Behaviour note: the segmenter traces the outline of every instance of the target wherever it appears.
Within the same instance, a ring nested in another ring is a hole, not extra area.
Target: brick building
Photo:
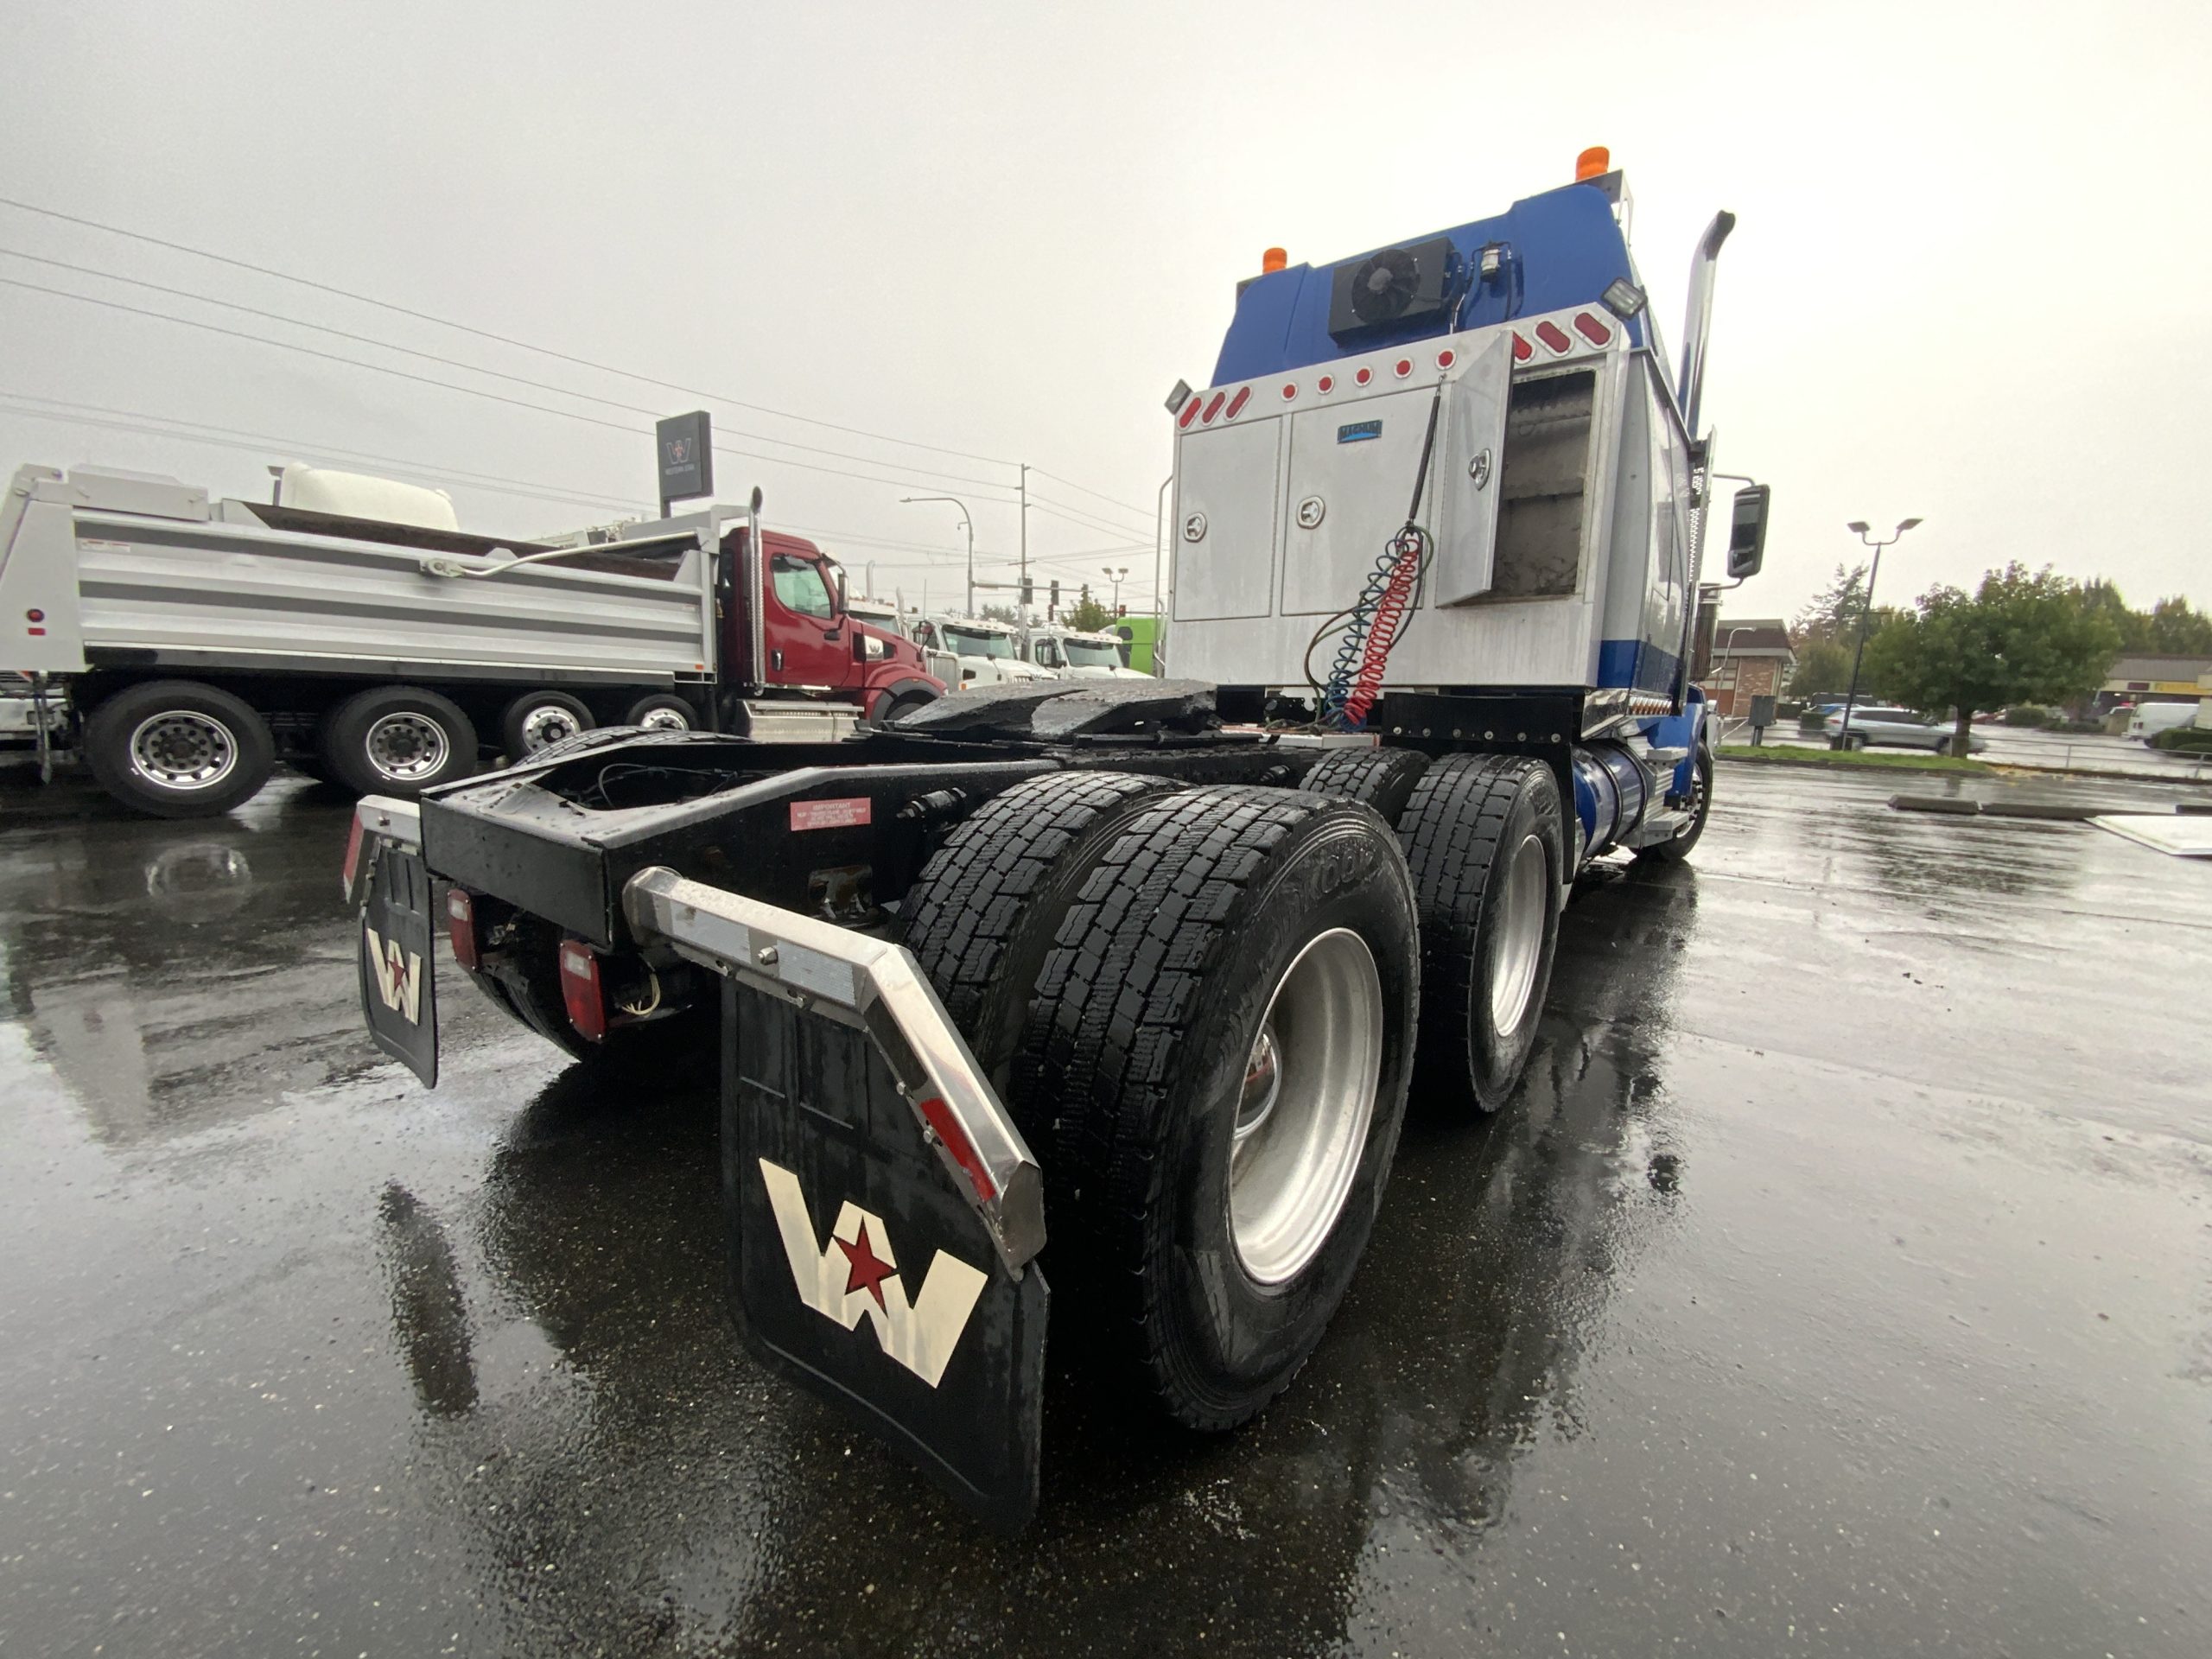
[[[1717,713],[1724,717],[1748,716],[1752,696],[1778,696],[1796,657],[1783,619],[1732,620],[1723,617],[1714,625],[1711,669],[1701,683]]]

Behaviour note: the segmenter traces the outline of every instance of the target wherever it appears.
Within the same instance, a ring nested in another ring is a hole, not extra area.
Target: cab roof
[[[1597,302],[1614,280],[1637,281],[1632,260],[1613,208],[1620,175],[1611,174],[1520,200],[1503,213],[1442,232],[1462,262],[1472,268],[1486,244],[1503,244],[1511,256],[1500,280],[1478,284],[1448,320],[1431,316],[1365,333],[1354,346],[1343,345],[1328,333],[1333,272],[1338,266],[1364,259],[1374,249],[1321,266],[1299,264],[1243,283],[1211,384],[1217,385],[1338,359],[1364,350],[1385,351],[1405,342]],[[1627,324],[1630,341],[1640,347],[1647,340],[1641,314]]]

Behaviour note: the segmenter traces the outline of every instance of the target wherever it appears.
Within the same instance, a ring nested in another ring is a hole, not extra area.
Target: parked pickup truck
[[[226,811],[259,791],[279,760],[360,792],[406,798],[475,772],[485,752],[519,759],[551,741],[601,724],[830,738],[942,695],[912,643],[849,615],[842,569],[810,542],[760,529],[756,511],[716,505],[546,543],[463,533],[441,493],[316,469],[287,468],[270,504],[219,499],[168,477],[25,466],[0,505],[0,612],[9,632],[0,667],[40,677],[99,782],[119,801],[152,815],[193,817]]]

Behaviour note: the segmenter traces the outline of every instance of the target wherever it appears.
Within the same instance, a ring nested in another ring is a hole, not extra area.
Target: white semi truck
[[[1025,659],[1047,672],[1064,678],[1084,679],[1116,678],[1145,679],[1152,677],[1128,667],[1122,658],[1126,643],[1111,633],[1084,632],[1059,625],[1033,625],[1024,632],[1023,643]]]
[[[1621,176],[1586,157],[1575,182],[1434,235],[1313,267],[1273,258],[1243,284],[1211,385],[1175,401],[1174,653],[1191,679],[1048,681],[970,690],[837,747],[731,743],[702,733],[573,738],[496,779],[359,806],[346,880],[360,908],[363,1007],[377,1045],[435,1082],[433,927],[479,987],[568,1052],[598,1062],[720,1031],[731,1306],[753,1351],[884,1436],[988,1521],[1019,1527],[1037,1503],[1046,1322],[1077,1322],[1110,1377],[1192,1429],[1232,1429],[1288,1388],[1346,1292],[1381,1206],[1408,1092],[1474,1116],[1508,1105],[1536,1046],[1562,908],[1580,869],[1616,850],[1663,872],[1697,846],[1713,806],[1711,728],[1689,670],[1716,461],[1699,411],[1713,263],[1732,219],[1716,217],[1699,251],[1680,367],[1666,359],[1625,239]],[[1757,486],[1722,506],[1730,575],[1759,567],[1767,497]]]
[[[283,467],[273,502],[220,499],[172,478],[90,468],[22,467],[0,504],[0,667],[29,677],[110,794],[143,812],[181,817],[224,812],[258,791],[279,759],[361,793],[409,796],[478,771],[480,750],[519,759],[555,740],[604,724],[831,737],[942,695],[914,645],[849,614],[842,570],[809,541],[760,530],[753,507],[712,506],[547,543],[463,533],[442,492],[322,469]]]
[[[1046,677],[1044,671],[1026,660],[1022,653],[1020,631],[1014,625],[995,620],[941,613],[920,620],[912,626],[912,637],[926,653],[948,655],[957,662],[957,679],[947,683],[957,689],[1024,683]]]

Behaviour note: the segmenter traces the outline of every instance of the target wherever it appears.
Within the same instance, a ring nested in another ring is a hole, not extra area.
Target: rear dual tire
[[[474,725],[460,706],[438,693],[419,686],[378,686],[355,694],[334,708],[321,723],[318,746],[328,779],[358,795],[381,794],[411,799],[432,787],[473,775],[477,767],[479,740]]]
[[[1226,1429],[1253,1416],[1296,1376],[1343,1298],[1372,1226],[1403,1115],[1419,990],[1416,928],[1410,881],[1389,828],[1366,805],[1275,789],[1167,789],[1151,779],[1060,773],[1020,787],[977,815],[925,874],[910,910],[907,938],[987,1069],[1006,1075],[1008,1105],[1043,1163],[1054,1234],[1048,1268],[1169,1416],[1198,1429]],[[1013,874],[988,893],[980,874],[1003,856]]]
[[[1549,766],[1525,757],[1462,754],[1439,760],[1418,781],[1397,825],[1419,906],[1423,999],[1416,1090],[1423,1099],[1439,1099],[1486,1113],[1497,1111],[1516,1090],[1533,1048],[1555,954],[1567,855],[1566,828],[1559,790]]]

